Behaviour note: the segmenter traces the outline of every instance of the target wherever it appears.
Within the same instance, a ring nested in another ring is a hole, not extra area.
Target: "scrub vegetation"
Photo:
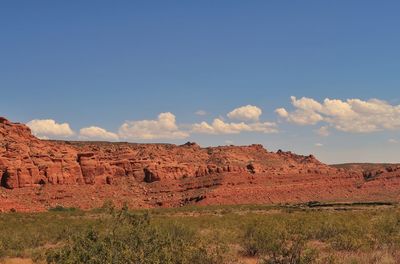
[[[36,263],[146,263],[259,263],[263,264],[328,263],[400,263],[400,210],[397,205],[379,204],[325,204],[313,203],[295,206],[264,206],[260,205],[193,207],[185,207],[173,209],[131,210],[127,208],[117,209],[111,203],[107,203],[101,208],[86,212],[72,208],[56,207],[44,213],[0,213],[0,255],[4,264],[16,257]]]

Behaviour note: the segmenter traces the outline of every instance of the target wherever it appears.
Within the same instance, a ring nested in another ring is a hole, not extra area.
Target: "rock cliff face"
[[[179,206],[192,203],[207,204],[266,203],[303,202],[313,200],[399,200],[400,167],[378,168],[370,172],[352,168],[336,168],[321,163],[313,156],[302,156],[283,151],[269,152],[260,145],[242,146],[230,146],[203,148],[194,143],[189,142],[180,146],[168,144],[142,144],[95,142],[73,142],[40,140],[32,135],[28,127],[0,118],[0,210],[6,211],[12,208],[23,211],[38,211],[57,205],[81,207],[85,209],[100,206],[106,200],[112,200],[118,204],[125,202],[136,207],[171,206]]]

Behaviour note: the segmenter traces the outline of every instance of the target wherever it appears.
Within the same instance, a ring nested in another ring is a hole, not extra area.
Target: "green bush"
[[[321,224],[317,229],[315,238],[322,241],[327,241],[333,238],[342,232],[341,228],[339,227],[343,226],[337,220],[335,221],[334,219],[330,219],[321,223]]]
[[[334,249],[339,250],[352,251],[356,251],[363,248],[368,249],[372,246],[372,242],[370,238],[370,227],[368,221],[360,221],[359,219],[345,220],[339,219],[334,223],[336,231],[329,240],[330,243]]]
[[[206,244],[198,237],[194,231],[177,224],[170,224],[166,226],[155,225],[151,222],[149,214],[136,214],[130,213],[126,208],[120,211],[111,210],[112,217],[109,228],[103,233],[97,230],[91,229],[80,235],[72,236],[68,244],[59,249],[51,250],[47,253],[47,263],[66,263],[70,264],[77,263],[100,264],[104,263],[125,264],[135,263],[148,264],[158,263],[167,264],[203,263],[206,264],[223,263],[224,257],[216,246],[213,248]]]
[[[5,249],[2,241],[0,239],[0,259],[5,256]]]
[[[373,226],[373,234],[375,242],[378,248],[382,248],[386,246],[391,249],[400,249],[400,216],[397,212],[396,214],[385,214],[380,218],[376,220]]]
[[[355,234],[349,233],[344,233],[336,236],[332,239],[331,243],[334,249],[339,250],[351,251],[355,251],[361,248],[365,243],[365,242],[362,238]]]
[[[259,234],[259,229],[261,228],[258,228],[254,225],[251,224],[246,227],[244,236],[242,240],[242,245],[244,250],[244,254],[247,256],[255,256],[262,252],[261,251],[263,247],[262,244],[264,243],[263,240],[263,236]]]
[[[316,251],[310,249],[306,250],[307,235],[304,232],[304,230],[299,222],[286,223],[285,221],[272,219],[271,221],[255,222],[250,224],[246,227],[242,241],[242,246],[246,255],[253,256],[259,256],[261,263],[268,264],[273,264],[278,263],[282,264],[307,263],[312,263],[316,257]]]
[[[319,255],[319,251],[317,249],[311,248],[305,248],[305,249],[300,258],[300,264],[308,264],[315,263]],[[324,264],[328,264],[327,262],[323,262]]]
[[[70,212],[77,211],[78,209],[74,207],[68,207],[58,206],[54,206],[56,207],[52,207],[48,209],[48,211],[53,212]]]

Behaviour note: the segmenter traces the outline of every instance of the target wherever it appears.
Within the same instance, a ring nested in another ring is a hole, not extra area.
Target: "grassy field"
[[[233,206],[187,207],[172,209],[156,209],[144,211],[118,210],[108,203],[102,208],[86,212],[71,208],[54,208],[45,213],[14,213],[0,214],[0,258],[2,263],[169,263],[330,263],[400,263],[400,208],[394,205],[384,203],[368,204],[327,204],[311,203],[302,205],[282,206]]]

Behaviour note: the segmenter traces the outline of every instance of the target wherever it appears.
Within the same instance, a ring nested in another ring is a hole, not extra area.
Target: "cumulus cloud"
[[[278,132],[276,123],[272,122],[260,122],[259,119],[262,113],[261,109],[255,106],[250,105],[246,105],[233,110],[227,114],[228,118],[238,120],[243,122],[228,122],[224,121],[223,117],[215,118],[212,123],[205,122],[197,123],[193,124],[191,132],[195,133],[210,134],[237,134],[243,132],[249,132],[272,133]]]
[[[297,109],[293,112],[289,113],[285,108],[279,108],[274,111],[281,117],[286,119],[287,121],[302,125],[316,124],[324,118],[318,113],[316,109],[320,109],[320,104],[314,100],[309,98],[303,98],[299,100],[292,96],[291,98],[293,106]]]
[[[291,101],[295,111],[290,112],[283,108],[279,108],[275,110],[278,115],[290,122],[301,125],[312,125],[323,122],[340,131],[358,133],[365,133],[386,130],[396,130],[400,129],[400,105],[392,105],[385,101],[377,99],[372,99],[365,101],[358,99],[348,99],[344,101],[337,99],[331,99],[327,98],[322,103],[310,98],[305,97],[298,99],[292,95]]]
[[[77,137],[82,140],[105,140],[110,141],[125,140],[129,141],[142,140],[171,139],[181,139],[189,137],[191,133],[214,134],[212,135],[227,134],[238,134],[242,132],[274,133],[278,131],[277,124],[273,122],[266,122],[258,121],[262,113],[261,109],[255,106],[247,105],[233,110],[226,115],[232,119],[240,119],[245,121],[228,122],[222,117],[215,118],[212,123],[205,122],[183,125],[178,126],[175,115],[169,112],[160,113],[157,119],[151,120],[140,120],[126,121],[119,127],[118,132],[111,132],[96,126],[92,126],[81,128]],[[31,127],[34,134],[42,138],[67,137],[71,136],[75,134],[70,127],[68,123],[59,124],[52,120],[33,120],[27,124]],[[200,110],[195,113],[201,115],[206,115],[205,111]]]
[[[131,140],[138,140],[169,139],[180,139],[188,137],[189,135],[188,133],[179,129],[176,123],[176,119],[175,115],[169,112],[159,114],[159,115],[157,120],[126,121],[119,129],[118,133],[120,138]]]
[[[281,117],[286,118],[290,115],[289,114],[285,108],[279,108],[274,111]]]
[[[192,132],[196,133],[213,134],[237,134],[241,132],[256,132],[269,133],[273,133],[277,132],[277,125],[272,122],[264,122],[246,123],[242,122],[238,123],[230,122],[232,123],[226,122],[219,118],[215,118],[211,125],[206,122],[197,123],[192,126]]]
[[[43,139],[56,138],[60,138],[69,137],[75,134],[74,133],[74,132],[70,127],[68,123],[58,123],[54,120],[50,119],[36,119],[32,120],[26,124],[31,130],[34,135],[38,137]]]
[[[234,119],[242,121],[258,121],[262,113],[262,110],[256,106],[251,105],[247,105],[235,109],[228,113],[227,115],[230,119]]]
[[[80,139],[89,140],[106,140],[115,141],[119,139],[118,135],[112,132],[110,132],[102,128],[95,126],[89,126],[91,127],[87,127],[80,129],[79,136]]]

